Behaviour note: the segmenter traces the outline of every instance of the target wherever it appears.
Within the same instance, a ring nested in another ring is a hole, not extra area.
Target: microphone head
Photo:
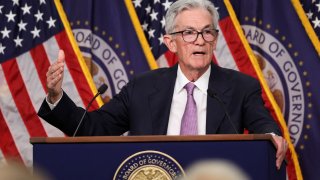
[[[102,84],[98,89],[98,93],[101,94],[103,94],[108,88],[109,87],[105,84]]]

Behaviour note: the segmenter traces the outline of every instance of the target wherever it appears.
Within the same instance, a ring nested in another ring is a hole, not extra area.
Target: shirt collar
[[[194,83],[198,89],[202,92],[206,94],[207,92],[209,80],[210,75],[211,71],[211,64],[209,67],[203,75],[196,81]],[[183,73],[180,67],[180,65],[178,65],[177,77],[176,84],[176,92],[180,92],[184,87],[186,84],[190,82]]]

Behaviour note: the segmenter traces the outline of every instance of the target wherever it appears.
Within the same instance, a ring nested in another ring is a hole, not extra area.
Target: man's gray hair
[[[202,8],[208,10],[208,11],[212,16],[213,22],[212,22],[215,29],[217,28],[218,23],[219,15],[213,3],[208,0],[178,0],[171,5],[166,14],[165,19],[165,30],[167,34],[171,33],[174,31],[175,25],[175,20],[178,14],[185,10],[195,9],[196,8]]]

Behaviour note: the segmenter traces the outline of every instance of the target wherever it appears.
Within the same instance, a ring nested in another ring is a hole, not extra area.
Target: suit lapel
[[[167,133],[167,129],[169,117],[171,106],[174,88],[175,83],[177,74],[177,65],[176,65],[171,68],[167,69],[167,71],[161,73],[155,83],[155,85],[154,92],[151,93],[149,97],[150,109],[152,121],[152,134],[157,135],[164,135]]]
[[[210,76],[208,89],[210,89],[214,92],[216,93],[216,94],[226,106],[230,100],[231,96],[230,94],[231,92],[231,85],[228,81],[227,74],[223,72],[221,68],[216,65],[212,64],[212,66]],[[220,125],[220,124],[225,117],[225,113],[223,108],[219,101],[213,97],[207,96],[207,105],[206,134],[216,134]]]

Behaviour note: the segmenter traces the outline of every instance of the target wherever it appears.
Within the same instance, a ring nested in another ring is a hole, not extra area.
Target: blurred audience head
[[[16,161],[14,161],[10,160],[10,161],[0,163],[0,180],[49,180],[49,178],[48,178],[41,173],[26,167],[25,166],[25,165]]]
[[[196,163],[189,167],[186,171],[186,176],[181,180],[250,180],[250,178],[237,166],[235,164],[228,161],[222,160],[205,160]]]

